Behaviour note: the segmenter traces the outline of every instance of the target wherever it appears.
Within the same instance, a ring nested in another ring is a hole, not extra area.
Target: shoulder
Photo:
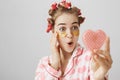
[[[49,62],[49,56],[45,56],[45,57],[40,58],[38,61],[37,67],[40,68],[44,68]]]
[[[49,56],[46,56],[39,59],[39,64],[44,64],[49,62]]]

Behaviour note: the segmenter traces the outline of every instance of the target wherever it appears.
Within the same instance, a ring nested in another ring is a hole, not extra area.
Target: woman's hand
[[[51,66],[57,70],[61,67],[60,58],[60,49],[58,41],[58,34],[59,33],[55,32],[53,34],[52,32],[52,36],[50,42],[51,47],[50,45],[52,53],[52,61],[50,63]]]
[[[105,44],[105,50],[94,50],[92,56],[93,56],[92,59],[91,67],[93,71],[94,75],[93,78],[94,76],[94,80],[104,80],[105,76],[111,67],[112,65],[112,61],[113,63],[110,53],[110,42],[109,38],[107,38]]]

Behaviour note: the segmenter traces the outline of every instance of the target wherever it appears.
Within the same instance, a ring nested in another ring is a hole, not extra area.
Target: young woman
[[[36,71],[36,75],[35,80],[107,80],[108,78],[108,72],[111,67],[112,63],[112,60],[110,54],[109,38],[106,39],[105,44],[106,45],[104,50],[94,50],[92,51],[86,50],[83,48],[78,44],[78,40],[80,33],[80,24],[83,23],[85,18],[81,16],[81,12],[79,8],[75,7],[71,7],[71,3],[64,0],[64,1],[61,2],[57,4],[57,3],[52,4],[51,8],[49,11],[49,15],[51,16],[48,20],[48,25],[47,32],[51,31],[52,32],[52,36],[50,42],[52,54],[49,56],[42,58],[39,63]]]

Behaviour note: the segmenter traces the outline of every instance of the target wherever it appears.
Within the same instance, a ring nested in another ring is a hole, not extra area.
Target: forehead
[[[66,13],[64,13],[62,14],[56,18],[55,23],[55,25],[57,25],[61,23],[70,24],[72,24],[74,22],[78,22],[78,17],[74,14]]]

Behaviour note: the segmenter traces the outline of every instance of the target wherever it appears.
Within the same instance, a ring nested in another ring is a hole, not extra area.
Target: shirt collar
[[[77,44],[76,48],[74,49],[72,57],[76,57],[82,54],[83,52],[83,48],[79,45],[81,44]]]

